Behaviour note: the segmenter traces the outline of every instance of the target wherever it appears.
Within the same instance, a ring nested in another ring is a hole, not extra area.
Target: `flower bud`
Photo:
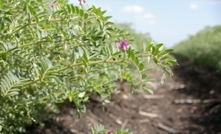
[[[121,40],[118,46],[119,50],[123,51],[127,51],[125,50],[129,49],[129,43],[125,40]]]

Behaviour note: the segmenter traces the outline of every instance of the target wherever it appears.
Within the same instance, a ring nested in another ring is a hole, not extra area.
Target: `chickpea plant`
[[[58,111],[57,104],[67,101],[73,102],[76,107],[78,114],[86,110],[85,104],[92,93],[98,94],[105,104],[112,93],[116,91],[115,81],[121,79],[126,79],[133,86],[141,85],[143,89],[151,93],[153,92],[145,86],[149,80],[147,73],[150,69],[146,67],[146,63],[152,59],[167,75],[172,75],[170,66],[178,64],[169,54],[172,50],[170,49],[164,49],[162,44],[144,44],[142,51],[134,49],[133,44],[132,37],[124,31],[117,28],[114,23],[109,21],[112,16],[106,16],[104,11],[94,6],[85,8],[82,2],[80,6],[69,4],[65,0],[1,0],[0,3],[0,96],[0,133],[17,133],[25,131],[25,126],[34,122],[39,122],[43,119]],[[140,80],[136,80],[127,65],[132,63],[135,66],[139,73]]]

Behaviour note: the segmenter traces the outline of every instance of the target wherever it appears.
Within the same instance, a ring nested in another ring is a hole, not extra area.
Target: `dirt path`
[[[153,82],[148,84],[154,91],[154,95],[150,95],[143,93],[136,93],[133,95],[122,94],[116,97],[109,104],[104,107],[98,102],[92,100],[87,106],[87,113],[83,114],[81,118],[77,119],[75,115],[75,109],[71,107],[63,108],[61,113],[57,116],[56,121],[46,121],[46,125],[44,129],[35,126],[29,128],[31,134],[88,134],[92,126],[99,124],[103,125],[110,130],[123,127],[128,129],[135,134],[221,134],[221,76],[216,73],[206,70],[194,65],[190,62],[181,62],[183,63],[173,69],[175,75],[171,78],[167,78],[164,84],[160,86],[159,82]],[[149,74],[159,80],[161,75],[158,70],[156,73]]]

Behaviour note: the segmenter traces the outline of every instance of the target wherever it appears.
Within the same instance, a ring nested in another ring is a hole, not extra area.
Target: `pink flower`
[[[129,43],[125,40],[121,40],[118,46],[119,50],[123,51],[127,51],[125,50],[129,49]]]
[[[110,131],[109,131],[105,134],[114,134]]]
[[[83,5],[83,3],[86,3],[86,0],[78,0],[80,5]]]

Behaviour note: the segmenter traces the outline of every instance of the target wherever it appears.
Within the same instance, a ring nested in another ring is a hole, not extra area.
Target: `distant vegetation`
[[[132,38],[131,39],[133,43],[133,45],[136,49],[141,50],[142,50],[144,42],[146,44],[150,44],[152,40],[149,34],[147,33],[140,33],[136,31],[132,28],[130,23],[118,23],[117,26],[119,28],[122,30],[127,31],[128,34],[131,35]]]
[[[187,58],[197,63],[214,69],[219,72],[221,72],[221,26],[215,26],[213,27],[207,27],[193,36],[189,37],[190,38],[186,40],[174,46],[174,53],[185,58]]]

